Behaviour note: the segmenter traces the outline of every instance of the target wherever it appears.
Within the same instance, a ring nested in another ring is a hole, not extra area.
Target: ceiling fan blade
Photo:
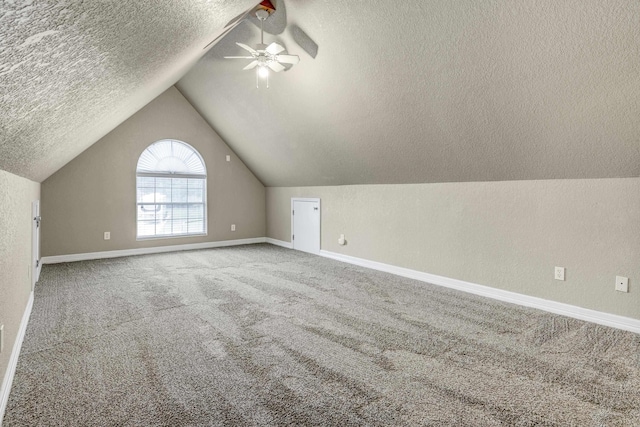
[[[275,42],[274,42],[267,46],[266,51],[272,55],[276,55],[284,51],[285,49],[284,47]]]
[[[256,59],[249,64],[243,68],[243,70],[247,70],[255,68],[258,64],[258,62]]]
[[[255,57],[251,56],[226,56],[223,58],[228,59],[252,59]]]
[[[269,61],[267,64],[268,67],[274,71],[277,72],[283,71],[285,68],[283,65],[278,62],[273,61]]]
[[[254,56],[258,56],[259,54],[256,50],[247,45],[242,43],[236,42],[237,45],[248,51]]]
[[[300,61],[299,56],[295,55],[276,55],[275,60],[281,63],[292,64],[296,64]]]
[[[316,58],[318,51],[318,46],[301,28],[294,24],[290,28],[291,34],[295,42],[313,58]]]

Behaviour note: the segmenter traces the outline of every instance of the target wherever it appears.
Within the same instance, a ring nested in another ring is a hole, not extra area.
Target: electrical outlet
[[[555,276],[554,276],[556,280],[564,281],[565,279],[565,268],[563,267],[555,267]]]
[[[231,226],[231,231],[236,231],[236,226],[237,225],[233,224]]]
[[[226,161],[229,162],[231,161],[231,157],[230,155],[226,155]]]
[[[110,232],[104,232],[104,240],[110,240]]]
[[[628,287],[628,284],[629,280],[627,277],[617,276],[616,277],[615,290],[621,292],[629,293]]]

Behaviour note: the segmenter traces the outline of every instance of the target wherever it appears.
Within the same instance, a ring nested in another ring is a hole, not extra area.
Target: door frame
[[[318,243],[319,241],[318,253],[319,255],[321,248],[321,228],[322,230],[321,199],[319,198],[313,198],[291,197],[291,207],[290,211],[291,213],[291,228],[290,233],[291,245],[292,249],[295,249],[294,230],[294,202],[317,202],[319,211],[320,219],[318,225]]]
[[[31,279],[32,291],[34,290],[35,284],[39,279],[41,269],[40,254],[40,232],[41,228],[40,207],[40,200],[36,200],[32,202],[32,215],[31,219],[32,225],[32,260]]]

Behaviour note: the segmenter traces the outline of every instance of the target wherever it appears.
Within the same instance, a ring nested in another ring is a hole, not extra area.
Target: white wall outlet
[[[226,155],[226,161],[229,162],[231,161],[231,157],[230,155]]]
[[[4,325],[0,324],[0,353],[2,353],[4,344]]]
[[[110,232],[104,232],[104,240],[110,240]]]
[[[625,292],[625,293],[629,292],[628,288],[628,284],[629,280],[627,277],[617,276],[616,277],[615,290],[621,292]]]
[[[557,280],[564,281],[565,279],[565,268],[563,267],[555,267],[555,274],[554,278]]]
[[[231,224],[231,231],[236,231],[236,226],[235,224]]]
[[[341,234],[338,240],[339,245],[344,245],[346,244],[346,240],[345,239],[344,234]]]

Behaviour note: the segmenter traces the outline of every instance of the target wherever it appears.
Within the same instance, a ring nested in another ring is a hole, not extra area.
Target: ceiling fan
[[[259,87],[259,78],[265,78],[267,87],[269,87],[268,76],[269,78],[269,69],[275,72],[280,72],[287,68],[282,64],[297,64],[300,57],[296,55],[282,54],[286,49],[275,41],[268,45],[264,44],[263,33],[264,33],[263,26],[264,21],[269,17],[269,12],[263,8],[256,11],[256,17],[261,21],[261,40],[255,49],[243,43],[236,42],[237,45],[249,52],[251,56],[225,56],[226,59],[252,59],[254,60],[242,69],[247,70],[257,68],[256,79],[256,86]]]

